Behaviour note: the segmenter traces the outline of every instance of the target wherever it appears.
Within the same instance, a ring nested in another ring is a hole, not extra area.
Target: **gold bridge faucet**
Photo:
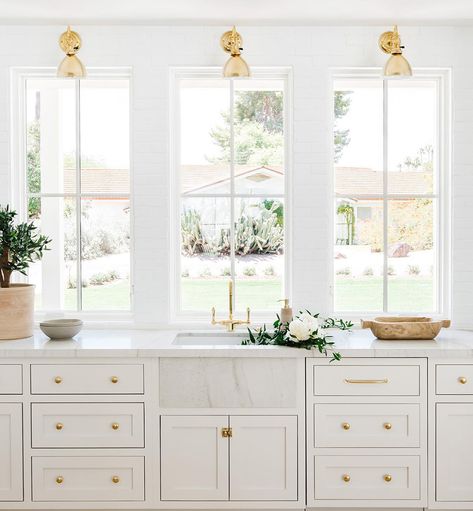
[[[235,330],[235,325],[250,324],[250,309],[251,308],[247,307],[246,312],[247,312],[247,316],[246,320],[239,320],[233,319],[233,283],[230,279],[229,284],[229,317],[226,319],[217,321],[215,318],[216,312],[215,307],[212,307],[212,315],[211,324],[214,325],[218,324],[225,326],[228,332],[231,332]]]

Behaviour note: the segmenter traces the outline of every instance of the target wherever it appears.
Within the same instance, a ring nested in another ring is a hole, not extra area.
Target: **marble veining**
[[[161,408],[296,408],[298,363],[292,358],[269,358],[264,360],[248,358],[160,358],[160,383],[159,387],[160,403]]]

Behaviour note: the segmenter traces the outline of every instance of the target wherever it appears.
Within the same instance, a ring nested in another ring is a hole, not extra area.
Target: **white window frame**
[[[180,165],[180,120],[179,81],[183,79],[209,79],[224,80],[221,67],[176,67],[170,69],[170,81],[169,85],[170,95],[170,168],[171,175],[170,184],[170,205],[171,209],[170,218],[170,244],[171,248],[170,259],[170,321],[176,324],[182,323],[209,324],[210,318],[210,311],[182,311],[181,306],[181,267],[180,248],[181,244],[180,233],[181,202],[180,175],[179,169]],[[292,154],[292,68],[286,67],[252,67],[252,75],[250,79],[271,79],[284,81],[284,169],[284,194],[271,194],[271,197],[284,197],[284,273],[283,288],[285,296],[292,301],[292,260],[291,253],[292,241],[291,237],[292,227]],[[274,319],[274,312],[252,311],[252,323],[259,324]],[[233,190],[229,194],[221,195],[232,200],[236,197],[244,197]],[[232,161],[230,167],[231,176],[234,176],[234,164]],[[279,307],[275,302],[275,312]],[[219,311],[221,315],[229,311]],[[233,230],[232,219],[230,223]]]
[[[451,312],[451,224],[452,217],[451,206],[451,125],[451,68],[413,68],[413,76],[405,80],[429,80],[438,82],[437,113],[438,119],[436,139],[437,145],[435,170],[436,168],[437,189],[431,194],[389,194],[387,175],[388,147],[387,116],[387,82],[393,78],[382,78],[382,68],[331,68],[331,91],[334,91],[334,81],[341,79],[383,79],[383,171],[385,175],[383,189],[383,193],[378,196],[371,194],[370,198],[375,197],[383,200],[383,255],[384,259],[383,282],[383,311],[335,311],[335,274],[333,252],[333,242],[335,234],[336,208],[332,207],[331,237],[330,250],[331,280],[331,310],[348,318],[371,317],[387,312],[387,285],[388,281],[387,268],[388,239],[387,235],[388,225],[387,205],[390,198],[428,198],[437,200],[437,206],[434,210],[435,219],[434,244],[436,248],[436,273],[434,283],[434,295],[436,310],[427,313],[434,317],[450,316]],[[331,187],[333,200],[337,199],[335,185],[335,173],[331,171]],[[389,310],[390,315],[407,314],[418,314],[418,311],[397,311]],[[335,121],[332,95],[331,117],[333,126]],[[333,136],[331,142],[332,163],[334,160]],[[362,194],[356,198],[364,198]]]
[[[10,116],[12,132],[11,143],[11,203],[17,211],[21,221],[27,221],[27,197],[32,196],[59,198],[68,197],[74,198],[76,202],[77,242],[78,255],[81,253],[80,241],[81,197],[101,197],[113,198],[118,195],[111,193],[78,193],[73,194],[55,193],[49,193],[29,194],[27,189],[26,170],[26,80],[31,79],[56,79],[58,69],[50,67],[35,68],[31,67],[11,68],[10,82],[11,100]],[[132,69],[128,67],[116,67],[112,68],[87,68],[87,81],[108,79],[125,79],[129,81],[129,147],[130,189],[127,195],[130,206],[130,308],[125,310],[109,310],[105,309],[96,311],[82,310],[82,286],[77,285],[77,310],[43,310],[35,311],[35,318],[39,320],[50,315],[69,317],[73,316],[93,321],[99,321],[104,320],[125,323],[132,321],[134,308],[134,210],[133,187],[133,152],[132,148],[133,130],[132,103],[133,105]],[[80,153],[81,149],[80,138],[80,97],[78,83],[81,79],[70,79],[75,81],[76,113],[76,182],[80,191],[81,163]],[[82,282],[81,255],[77,259],[77,282]],[[28,281],[26,277],[20,280]]]

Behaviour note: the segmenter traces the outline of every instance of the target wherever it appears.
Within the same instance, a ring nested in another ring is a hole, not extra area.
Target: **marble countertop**
[[[51,341],[38,330],[32,338],[8,341],[0,341],[0,358],[42,358],[129,357],[295,357],[310,357],[321,356],[318,352],[284,347],[227,345],[197,346],[177,346],[172,343],[179,332],[175,330],[91,330],[85,329],[72,340],[60,341]],[[398,357],[473,358],[473,331],[445,330],[433,341],[381,341],[376,339],[369,330],[355,330],[351,332],[338,332],[334,335],[335,349],[345,357]]]

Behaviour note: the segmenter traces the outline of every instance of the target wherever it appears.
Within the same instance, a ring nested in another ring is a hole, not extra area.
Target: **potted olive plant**
[[[34,285],[26,284],[11,284],[12,273],[16,271],[25,275],[30,264],[41,259],[51,240],[47,237],[38,233],[37,228],[33,223],[15,223],[17,213],[9,209],[8,204],[5,208],[0,205],[0,340],[25,338],[31,336],[33,332],[34,298]]]

